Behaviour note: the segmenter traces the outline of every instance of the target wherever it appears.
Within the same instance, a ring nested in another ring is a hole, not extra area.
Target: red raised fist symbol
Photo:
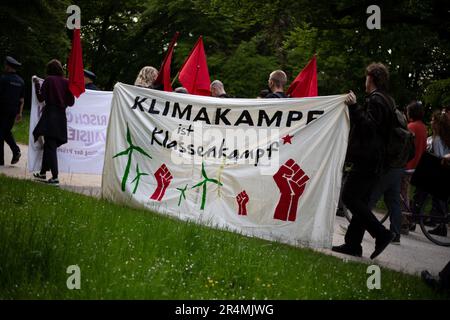
[[[153,194],[150,198],[157,201],[161,201],[165,193],[167,188],[170,184],[173,177],[168,169],[164,163],[154,174],[157,182],[157,187]]]
[[[247,207],[246,209],[247,204],[249,201],[249,197],[246,192],[245,190],[244,190],[236,196],[236,198],[238,205],[239,208],[238,215],[247,215]]]
[[[290,158],[286,163],[281,166],[278,171],[273,177],[280,191],[281,195],[279,201],[275,210],[274,219],[277,219],[285,221],[295,221],[298,203],[300,197],[304,191],[306,183],[309,179],[309,178],[296,162]]]

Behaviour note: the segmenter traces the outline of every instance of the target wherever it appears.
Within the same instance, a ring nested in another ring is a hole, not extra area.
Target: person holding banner
[[[270,91],[265,97],[266,98],[287,98],[286,94],[284,92],[284,86],[286,85],[287,81],[287,77],[284,71],[280,70],[276,70],[271,73],[269,77],[268,84]]]
[[[85,89],[99,91],[98,87],[94,84],[95,78],[96,80],[96,75],[91,71],[85,69],[84,71],[84,75]]]
[[[345,101],[349,108],[351,129],[349,139],[346,161],[352,165],[343,189],[342,198],[344,203],[353,215],[345,237],[345,244],[333,247],[332,250],[336,252],[361,257],[362,255],[362,241],[366,230],[372,237],[376,239],[375,249],[369,258],[374,259],[390,244],[395,235],[384,227],[372,212],[369,206],[370,197],[381,176],[387,171],[385,151],[387,147],[390,132],[393,126],[393,110],[383,96],[387,96],[387,90],[389,75],[387,67],[380,63],[371,63],[366,70],[366,103],[364,107],[357,105],[356,96],[351,90]]]
[[[147,88],[153,88],[153,85],[158,76],[158,70],[155,68],[151,66],[144,66],[140,71],[135,81],[134,85],[137,86]]]
[[[54,59],[47,64],[47,76],[42,85],[37,78],[33,79],[35,86],[37,98],[41,102],[45,102],[41,117],[33,132],[34,138],[36,142],[42,135],[44,138],[44,149],[41,170],[33,175],[35,179],[42,181],[55,186],[59,186],[58,171],[57,148],[67,142],[67,127],[66,108],[73,105],[75,101],[74,97],[69,88],[69,81],[63,77],[64,73],[61,63],[58,60]],[[46,181],[46,172],[50,170],[53,177]]]
[[[223,83],[219,80],[215,80],[211,83],[210,87],[211,95],[212,97],[225,98],[231,98],[231,96],[226,93]]]

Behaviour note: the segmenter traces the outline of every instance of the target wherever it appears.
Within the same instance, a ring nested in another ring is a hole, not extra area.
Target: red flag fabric
[[[171,42],[169,46],[165,57],[163,61],[157,78],[154,83],[156,85],[162,84],[164,88],[164,91],[172,92],[173,90],[172,88],[170,75],[171,71],[171,64],[174,47],[176,43],[179,33],[177,31]]]
[[[180,71],[179,76],[179,81],[187,90],[191,94],[207,96],[211,96],[210,89],[210,78],[208,70],[207,62],[202,37],[200,36],[197,42],[184,64]]]
[[[303,97],[311,97],[318,96],[317,75],[317,67],[316,56],[314,56],[308,63],[305,67],[294,80],[291,84],[287,92],[290,97],[296,97],[298,98]]]
[[[78,98],[81,94],[85,92],[84,73],[84,69],[82,57],[82,51],[81,42],[80,29],[74,29],[73,32],[72,47],[68,63],[69,83],[69,89],[74,96]]]

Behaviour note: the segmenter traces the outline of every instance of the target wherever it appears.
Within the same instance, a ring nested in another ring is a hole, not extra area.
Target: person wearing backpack
[[[349,109],[351,130],[350,131],[346,161],[351,163],[351,169],[343,188],[342,198],[345,205],[352,213],[352,219],[345,235],[345,244],[338,246],[334,246],[332,250],[339,253],[362,257],[362,248],[361,244],[366,230],[375,240],[375,249],[369,258],[374,259],[391,243],[394,235],[391,231],[386,229],[374,215],[369,206],[370,197],[381,176],[388,170],[386,158],[390,134],[393,127],[394,117],[392,108],[380,93],[389,98],[387,91],[389,76],[388,68],[381,63],[372,63],[366,69],[366,102],[364,106],[358,106],[355,95],[351,90],[345,101]]]

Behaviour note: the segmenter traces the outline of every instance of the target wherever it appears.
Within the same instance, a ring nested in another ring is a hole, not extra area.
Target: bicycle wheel
[[[419,224],[422,231],[425,236],[431,241],[436,244],[441,246],[450,247],[450,229],[449,231],[450,214],[448,214],[444,217],[440,216],[422,215],[419,218]],[[436,223],[434,225],[427,225],[425,222],[426,218]],[[430,233],[431,231],[437,229],[435,228],[440,228],[440,234],[436,234]]]

